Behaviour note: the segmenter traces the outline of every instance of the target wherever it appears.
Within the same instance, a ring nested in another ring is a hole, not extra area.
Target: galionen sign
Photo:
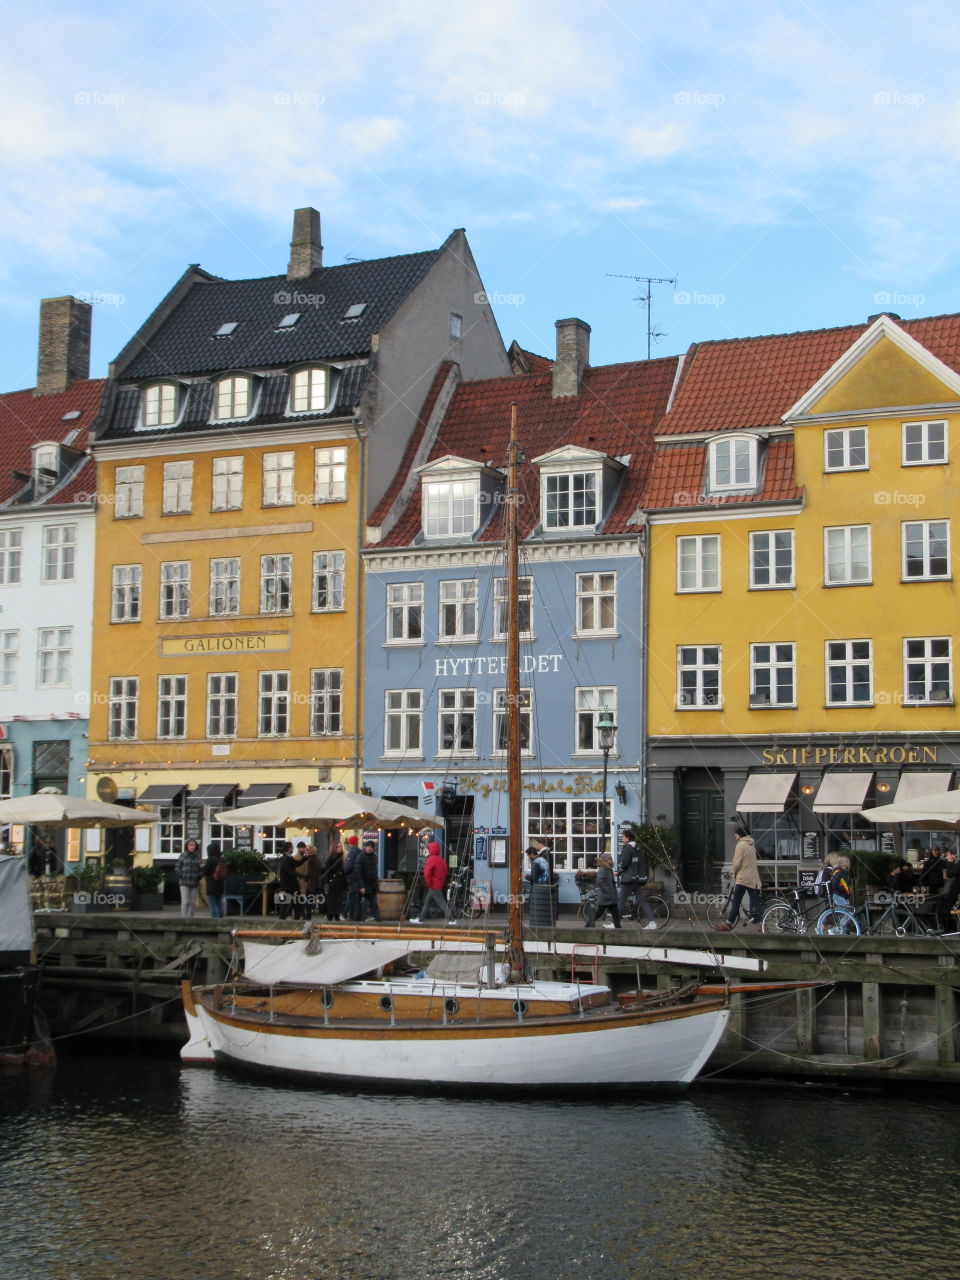
[[[266,633],[243,633],[182,637],[163,637],[160,641],[160,656],[195,656],[275,652],[288,650],[290,646],[290,632],[270,632]]]

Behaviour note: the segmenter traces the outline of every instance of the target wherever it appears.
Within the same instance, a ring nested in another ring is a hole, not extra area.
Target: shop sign
[[[495,676],[505,676],[507,659],[505,654],[500,655],[452,657],[435,659],[435,676],[446,678],[488,675]],[[527,654],[522,656],[520,662],[521,675],[540,674],[556,674],[564,655],[559,653],[553,654]]]
[[[160,641],[160,656],[211,655],[242,653],[256,653],[286,651],[290,648],[290,633],[271,632],[182,637],[163,637]]]
[[[522,786],[524,791],[540,794],[561,793],[575,796],[601,793],[603,788],[602,780],[592,775],[580,775],[573,777],[570,781],[562,780],[524,780]],[[505,793],[509,790],[507,777],[497,777],[487,782],[478,776],[460,775],[458,785],[461,794],[469,792],[479,795],[485,799],[495,793]]]
[[[774,747],[763,749],[761,756],[763,764],[771,766],[804,766],[867,765],[938,764],[938,746],[904,746],[898,745],[884,746],[862,745],[864,746]]]

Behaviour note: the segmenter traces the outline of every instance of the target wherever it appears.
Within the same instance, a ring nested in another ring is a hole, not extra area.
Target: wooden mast
[[[506,718],[507,724],[509,906],[506,939],[506,956],[512,978],[522,979],[524,975],[524,960],[522,942],[522,870],[521,735],[519,626],[519,546],[518,517],[519,499],[518,476],[517,403],[511,405],[510,441],[508,451],[508,476],[505,513],[506,523],[507,662]]]

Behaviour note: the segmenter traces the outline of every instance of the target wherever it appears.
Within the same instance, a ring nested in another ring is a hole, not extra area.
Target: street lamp
[[[609,818],[607,806],[607,787],[609,754],[613,747],[617,727],[609,711],[604,708],[600,711],[597,723],[597,732],[600,747],[603,753],[603,804],[602,851],[606,853],[609,831]]]

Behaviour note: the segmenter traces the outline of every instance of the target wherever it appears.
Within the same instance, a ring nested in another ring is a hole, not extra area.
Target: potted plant
[[[842,849],[837,852],[850,858],[854,888],[866,888],[868,897],[874,897],[878,892],[886,889],[890,872],[898,860],[893,854],[877,850],[854,850]]]
[[[90,913],[99,909],[94,897],[100,892],[102,881],[102,868],[98,862],[87,863],[73,871],[65,880],[65,898],[71,902],[70,910],[82,913]]]
[[[223,851],[223,859],[226,865],[227,874],[224,883],[225,902],[231,898],[240,898],[243,903],[247,903],[256,897],[260,886],[254,887],[251,882],[262,882],[270,877],[271,873],[264,859],[253,850],[241,850],[231,849]]]
[[[646,857],[649,875],[647,887],[650,892],[661,892],[667,887],[672,893],[676,882],[676,863],[679,852],[679,839],[675,828],[671,826],[661,826],[650,823],[638,823],[630,821],[624,824],[631,832],[633,838]]]
[[[139,911],[159,911],[163,909],[164,899],[163,887],[165,876],[164,866],[134,866],[130,872],[133,886],[133,909]]]

